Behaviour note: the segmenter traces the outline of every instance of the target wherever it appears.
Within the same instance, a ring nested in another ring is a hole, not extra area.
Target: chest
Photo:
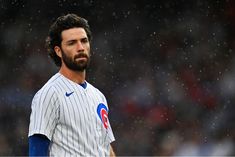
[[[61,124],[71,128],[75,128],[78,126],[83,128],[87,128],[89,126],[93,128],[94,127],[99,127],[102,125],[102,121],[100,121],[100,118],[99,109],[100,104],[104,104],[102,105],[107,106],[105,99],[100,95],[94,91],[88,90],[82,90],[84,91],[79,90],[76,90],[72,91],[68,91],[63,94],[64,93],[61,93],[60,102],[60,115],[59,119]]]

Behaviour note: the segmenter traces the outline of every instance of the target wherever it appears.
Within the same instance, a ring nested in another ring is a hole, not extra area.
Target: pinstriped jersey
[[[106,99],[100,91],[87,82],[87,87],[85,88],[74,82],[66,78],[58,72],[36,93],[32,101],[31,107],[32,111],[30,117],[29,133],[28,136],[31,136],[35,134],[42,134],[48,137],[51,142],[49,150],[49,155],[52,156],[109,156],[110,152],[110,143],[115,140],[108,118],[108,107]]]

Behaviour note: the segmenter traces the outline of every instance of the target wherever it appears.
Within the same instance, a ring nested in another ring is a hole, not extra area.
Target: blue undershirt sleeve
[[[35,156],[48,156],[49,154],[49,150],[50,140],[45,136],[41,134],[35,134],[29,137],[29,155],[30,157]]]

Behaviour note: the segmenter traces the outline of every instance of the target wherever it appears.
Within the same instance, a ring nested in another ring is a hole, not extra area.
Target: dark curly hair
[[[92,37],[89,25],[88,26],[88,21],[85,19],[76,15],[77,14],[69,14],[62,16],[58,17],[56,21],[52,24],[49,30],[48,36],[46,39],[46,47],[48,51],[49,55],[55,63],[56,65],[60,67],[62,63],[61,60],[61,59],[56,53],[54,50],[54,47],[57,46],[61,47],[61,43],[62,39],[61,35],[62,31],[72,28],[80,27],[84,29],[87,35],[89,42],[90,42]]]

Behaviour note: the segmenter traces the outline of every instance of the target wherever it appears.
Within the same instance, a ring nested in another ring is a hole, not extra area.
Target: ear
[[[55,46],[54,49],[54,50],[59,57],[62,58],[62,54],[61,49],[59,46]]]

